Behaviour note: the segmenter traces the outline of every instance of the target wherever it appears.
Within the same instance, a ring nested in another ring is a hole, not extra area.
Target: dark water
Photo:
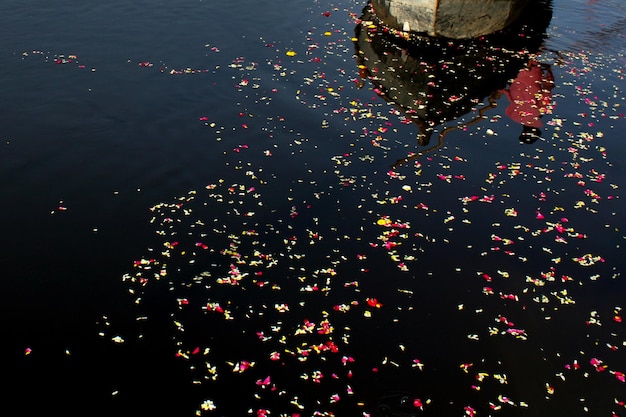
[[[0,4],[1,256],[3,415],[220,415],[364,415],[626,416],[623,251],[624,128],[625,4],[620,0],[554,0],[545,27],[506,38],[490,38],[463,44],[410,47],[357,28],[366,2],[217,2],[176,0],[168,2],[7,1]],[[542,118],[541,139],[531,144],[519,143],[521,126],[506,115],[507,97],[487,100],[493,91],[507,87],[531,54],[554,75],[549,110]],[[451,98],[423,118],[433,123],[429,145],[417,145],[418,128],[402,105],[404,90],[420,95],[401,74],[412,64],[436,83],[425,94]],[[391,65],[401,82],[379,95]],[[396,161],[438,144],[442,145],[392,169]],[[371,45],[367,63],[358,58]]]

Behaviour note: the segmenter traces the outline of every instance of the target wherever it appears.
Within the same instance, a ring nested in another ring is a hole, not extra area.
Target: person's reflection
[[[523,126],[519,139],[522,143],[531,144],[540,138],[543,124],[541,117],[545,114],[551,114],[553,106],[551,91],[554,87],[554,78],[549,64],[541,64],[532,56],[527,65],[521,70],[508,88],[499,90],[497,96],[505,94],[510,103],[505,112],[511,119]]]

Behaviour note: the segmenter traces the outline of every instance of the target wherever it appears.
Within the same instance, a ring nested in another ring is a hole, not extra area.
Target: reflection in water
[[[510,102],[505,112],[509,117],[523,127],[520,137],[521,142],[529,144],[535,142],[540,136],[540,128],[543,124],[540,118],[545,114],[551,114],[553,105],[551,91],[554,86],[554,78],[549,65],[539,63],[535,58],[531,58],[526,66],[522,68],[509,87],[498,91],[496,96],[503,92]]]
[[[362,87],[368,79],[374,87],[374,91],[402,112],[403,121],[415,124],[418,128],[418,144],[427,147],[437,126],[460,117],[472,111],[478,111],[477,117],[463,126],[483,120],[485,111],[496,106],[496,100],[503,92],[514,101],[527,100],[539,92],[543,96],[507,112],[515,120],[523,124],[538,113],[549,112],[550,90],[554,84],[548,66],[538,64],[538,58],[552,14],[551,0],[541,0],[538,7],[528,11],[518,19],[514,25],[494,34],[473,39],[457,40],[436,37],[418,36],[405,37],[378,24],[370,3],[365,9],[360,22],[355,29],[355,45]],[[460,126],[445,128],[440,132],[437,145],[408,158],[398,161],[399,165],[442,146],[444,135]],[[530,142],[526,134],[538,136],[538,126],[528,126],[524,132],[524,142]],[[533,116],[518,116],[513,114],[523,108],[524,112],[533,107]],[[476,110],[476,106],[488,96],[488,103],[483,108]],[[535,88],[534,81],[546,79]],[[521,76],[507,88],[507,83]]]

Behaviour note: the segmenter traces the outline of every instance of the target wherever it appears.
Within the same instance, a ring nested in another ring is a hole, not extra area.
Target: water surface
[[[620,205],[624,178],[624,6],[621,1],[556,0],[539,50],[514,51],[508,70],[478,91],[463,112],[436,121],[428,147],[418,144],[418,129],[397,104],[380,95],[381,83],[359,69],[357,29],[366,3],[354,1],[231,2],[225,5],[207,1],[73,2],[6,1],[0,7],[0,116],[2,208],[2,360],[8,384],[2,406],[29,416],[51,411],[74,415],[114,413],[118,415],[341,415],[621,415],[624,411],[623,246],[625,217]],[[507,116],[504,94],[486,109],[492,92],[507,87],[530,53],[554,75],[550,111],[542,117],[541,139],[531,144],[519,143],[521,126]],[[498,49],[492,39],[467,46],[467,57],[487,46],[488,58]],[[403,57],[402,46],[387,38],[383,57]],[[450,68],[459,55],[457,46],[433,62]],[[392,168],[396,162],[436,144],[442,136],[442,146]],[[439,96],[452,91],[451,79],[443,76]],[[416,65],[433,57],[417,51]],[[458,66],[455,74],[470,72],[469,66]]]

